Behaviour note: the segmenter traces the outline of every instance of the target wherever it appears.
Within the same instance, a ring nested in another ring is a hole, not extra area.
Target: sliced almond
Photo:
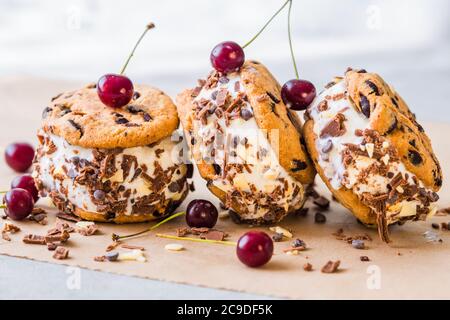
[[[169,251],[180,251],[184,250],[184,246],[181,244],[175,243],[171,243],[166,245],[165,244],[165,249]]]
[[[288,238],[292,238],[293,236],[291,232],[284,228],[279,226],[274,226],[276,227],[270,227],[269,230],[276,233],[282,234],[284,237]]]
[[[367,153],[368,153],[369,158],[372,158],[373,157],[374,149],[374,144],[372,143],[366,143],[365,145]]]

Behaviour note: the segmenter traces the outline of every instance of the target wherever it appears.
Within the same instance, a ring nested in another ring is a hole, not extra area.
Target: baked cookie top
[[[81,89],[62,93],[52,99],[50,103],[44,110],[42,116],[43,120],[42,127],[44,131],[62,137],[71,144],[87,148],[100,148],[104,149],[127,148],[151,144],[171,135],[178,126],[178,118],[176,108],[171,99],[163,92],[153,87],[144,85],[136,86],[133,98],[129,104],[121,108],[113,109],[103,104],[98,97],[95,83]]]

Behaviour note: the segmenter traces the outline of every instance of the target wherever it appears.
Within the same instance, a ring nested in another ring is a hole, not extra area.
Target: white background
[[[282,4],[284,0],[201,0],[141,1],[73,0],[65,1],[43,0],[0,0],[0,76],[30,75],[60,79],[75,79],[85,82],[97,80],[100,75],[109,72],[118,72],[132,46],[148,21],[154,21],[158,27],[150,32],[139,48],[126,73],[136,82],[145,82],[159,87],[172,95],[187,87],[193,86],[196,79],[205,76],[209,69],[209,52],[215,44],[224,40],[232,40],[244,44]],[[318,89],[332,77],[342,73],[348,66],[361,67],[380,73],[396,88],[422,120],[450,121],[449,107],[445,94],[450,87],[450,2],[445,0],[375,0],[371,1],[353,0],[294,0],[293,13],[293,31],[295,50],[302,78],[312,80]],[[266,64],[282,83],[294,76],[287,39],[285,11],[278,17],[264,34],[246,50],[247,58],[259,60]]]

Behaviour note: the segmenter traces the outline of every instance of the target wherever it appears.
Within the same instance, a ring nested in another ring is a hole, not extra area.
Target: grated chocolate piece
[[[46,244],[45,237],[43,236],[32,234],[28,234],[24,236],[23,241],[24,243],[29,244],[33,244],[44,245]]]
[[[55,250],[54,255],[53,253],[53,258],[58,260],[62,260],[67,259],[69,255],[69,251],[68,249],[64,247],[58,246]]]

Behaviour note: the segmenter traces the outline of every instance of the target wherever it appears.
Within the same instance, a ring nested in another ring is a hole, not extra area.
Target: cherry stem
[[[270,23],[284,8],[288,3],[292,1],[293,0],[287,0],[278,11],[275,12],[272,16],[266,23],[257,33],[254,37],[249,40],[242,48],[245,48],[253,42],[265,29]]]
[[[127,59],[120,72],[121,75],[123,75],[127,66],[129,62],[133,56],[136,49],[141,41],[149,30],[154,28],[155,27],[154,23],[150,22],[151,23],[147,24],[146,28],[137,41],[135,45]]]
[[[187,237],[182,237],[164,234],[156,234],[157,237],[170,239],[177,240],[187,241],[198,242],[209,243],[227,245],[232,246],[236,246],[237,244],[236,242],[221,240],[223,241],[218,240],[214,240],[202,239]]]
[[[0,209],[5,209],[8,207],[5,205],[0,205]]]
[[[183,211],[170,216],[163,220],[157,223],[151,227],[142,231],[138,232],[137,233],[123,236],[120,236],[116,234],[112,234],[112,237],[113,241],[117,241],[118,240],[132,237],[144,234],[153,230],[157,228],[163,224],[169,221],[178,217],[187,214],[185,213],[187,212]]]
[[[8,192],[9,191],[0,191],[0,194],[4,194]]]
[[[289,0],[288,17],[288,35],[290,50],[292,60],[295,72],[296,78],[299,79],[299,75],[296,62],[294,53],[293,48],[291,34],[291,10],[293,1],[291,0]]]

